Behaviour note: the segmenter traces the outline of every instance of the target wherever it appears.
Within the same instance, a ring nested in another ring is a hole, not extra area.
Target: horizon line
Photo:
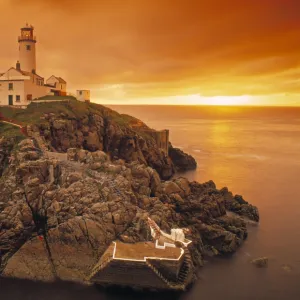
[[[105,106],[109,105],[113,105],[132,106],[191,106],[210,107],[252,107],[271,108],[269,107],[276,108],[300,108],[300,105],[262,105],[258,104],[248,105],[239,105],[233,104],[235,105],[227,104],[229,105],[209,104],[163,104],[155,103],[157,104],[141,103],[133,103],[129,104],[123,103],[104,103],[106,104],[91,101],[91,103],[100,104]]]

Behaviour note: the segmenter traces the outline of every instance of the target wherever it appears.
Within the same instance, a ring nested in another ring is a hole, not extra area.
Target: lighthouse
[[[6,72],[0,72],[0,106],[12,106],[21,108],[25,108],[34,101],[56,101],[60,100],[65,101],[67,96],[66,85],[67,87],[67,82],[61,77],[52,75],[49,79],[45,81],[44,77],[39,75],[36,70],[36,38],[34,35],[34,27],[28,24],[21,28],[21,33],[18,37],[19,49],[19,59],[14,67],[9,68]],[[63,98],[58,99],[56,98],[59,96]]]
[[[36,41],[36,37],[33,35],[34,31],[34,27],[30,25],[26,24],[26,26],[22,28],[21,29],[21,34],[18,38],[19,46],[19,62],[21,70],[25,71],[36,74],[36,47],[35,49]]]

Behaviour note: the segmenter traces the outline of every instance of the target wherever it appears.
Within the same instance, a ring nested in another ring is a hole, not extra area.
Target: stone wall
[[[166,289],[168,288],[167,284],[162,281],[147,265],[145,262],[131,261],[124,261],[112,260],[104,269],[99,271],[90,281],[100,284],[117,285],[123,286],[142,287],[160,289]]]

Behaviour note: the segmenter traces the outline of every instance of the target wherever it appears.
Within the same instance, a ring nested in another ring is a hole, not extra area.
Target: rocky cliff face
[[[177,169],[182,170],[191,169],[196,167],[196,161],[190,156],[177,149],[172,148],[171,156],[166,155],[159,147],[149,132],[152,130],[139,120],[126,115],[120,115],[113,111],[98,105],[88,104],[80,114],[74,115],[72,112],[72,103],[69,108],[67,104],[64,113],[42,113],[39,121],[31,126],[32,131],[44,137],[45,140],[51,150],[61,152],[65,152],[70,148],[81,148],[92,152],[100,150],[109,154],[112,160],[123,159],[128,163],[135,161],[145,164],[153,168],[158,172],[162,179],[170,179]]]
[[[162,181],[156,169],[163,174],[172,174],[162,170],[168,166],[168,158],[163,158],[156,149],[152,149],[149,141],[129,130],[117,126],[112,122],[92,115],[77,121],[65,116],[45,116],[45,125],[35,127],[50,142],[52,148],[69,153],[43,153],[32,139],[26,139],[13,148],[9,140],[1,139],[0,150],[14,157],[7,165],[0,180],[0,273],[5,276],[11,276],[49,281],[58,278],[66,280],[85,281],[94,266],[108,245],[116,239],[126,242],[132,242],[149,240],[150,235],[147,217],[151,217],[162,229],[168,232],[175,227],[187,227],[191,231],[189,238],[193,240],[192,258],[195,266],[201,265],[203,255],[216,255],[234,252],[247,236],[246,222],[240,217],[227,215],[228,210],[257,221],[258,211],[239,196],[234,196],[225,188],[219,191],[212,181],[203,184],[191,182],[184,178]],[[114,160],[101,150],[109,152]],[[85,149],[75,149],[81,146]]]
[[[169,156],[174,164],[176,169],[179,171],[183,171],[192,170],[196,168],[197,166],[196,160],[190,155],[185,153],[181,150],[177,148],[174,148],[170,142],[169,147]]]
[[[3,137],[1,138],[0,136],[0,146],[1,144],[0,151],[0,175],[1,177],[3,173],[9,162],[9,157],[14,145],[15,141],[15,139],[13,138],[8,138],[8,139]]]

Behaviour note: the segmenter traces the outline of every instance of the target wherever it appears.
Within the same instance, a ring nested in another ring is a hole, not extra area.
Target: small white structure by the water
[[[77,92],[76,96],[77,100],[84,102],[90,102],[90,91],[88,90],[77,90]]]
[[[182,229],[176,228],[178,229],[171,229],[171,234],[168,234],[160,229],[160,227],[150,218],[148,218],[148,223],[150,227],[151,235],[156,241],[156,248],[164,249],[166,246],[169,247],[176,247],[175,242],[180,242],[185,246],[189,245],[192,241],[185,238],[185,232],[188,232],[188,230],[184,228]]]

